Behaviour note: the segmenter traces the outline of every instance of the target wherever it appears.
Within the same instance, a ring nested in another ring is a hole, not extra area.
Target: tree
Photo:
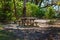
[[[1,13],[0,18],[1,22],[4,21],[4,22],[12,19],[9,18],[12,16],[11,13],[11,9],[9,4],[10,3],[6,1],[6,0],[2,1],[5,3],[2,3]]]
[[[13,5],[11,0],[6,1],[8,0],[3,0],[5,1],[1,1],[2,7],[1,5],[0,14],[0,22],[5,22],[3,23],[9,22],[13,20],[13,14],[14,16],[13,12],[12,8],[13,10]],[[11,8],[11,6],[12,6],[12,7]]]
[[[23,17],[26,17],[26,0],[24,0],[23,7]]]
[[[47,11],[46,9],[47,12],[45,12],[45,18],[49,19],[53,19],[55,16],[55,12],[53,8],[51,7],[47,7]]]
[[[30,17],[35,15],[36,12],[37,14],[37,10],[39,10],[38,6],[32,3],[28,2],[26,4],[26,15],[24,16]],[[21,1],[22,2],[18,2],[16,8],[17,6],[17,13],[20,18],[23,14],[23,2]]]
[[[45,12],[43,8],[41,8],[37,10],[35,14],[37,16],[34,16],[41,19],[45,18],[44,17]]]
[[[17,20],[17,13],[16,10],[17,12],[16,7],[16,0],[13,0],[14,6],[14,15],[16,18]]]

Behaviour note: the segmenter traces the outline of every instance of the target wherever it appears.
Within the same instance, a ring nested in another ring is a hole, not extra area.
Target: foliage
[[[27,9],[26,7],[27,16],[36,16],[35,13],[36,15],[38,8],[39,10],[38,6],[32,3],[27,2],[29,3],[26,4],[27,6],[26,5]]]
[[[14,37],[13,32],[6,31],[2,30],[0,30],[0,40],[14,40],[14,38],[13,35]]]
[[[60,6],[60,1],[56,1],[58,2],[56,4]]]
[[[39,9],[37,5],[33,4],[34,3],[27,2],[26,5],[26,16],[35,16],[35,12],[36,14],[38,9]],[[17,13],[19,17],[22,16],[23,10],[23,2],[18,2],[17,5]]]
[[[44,17],[44,12],[42,8],[41,9],[36,5],[32,3],[28,2],[26,4],[26,16],[29,17],[33,16],[34,17],[42,18],[43,15]],[[19,17],[22,16],[23,10],[23,2],[21,1],[22,2],[18,2],[16,8],[17,6],[17,13]]]
[[[42,19],[40,18],[44,18],[45,10],[43,8],[39,8],[41,9],[38,9],[35,15],[37,16],[35,17]]]
[[[9,2],[5,2],[3,3],[5,4],[1,3],[2,4],[0,12],[0,22],[9,21],[10,21],[13,15],[11,11],[11,8]]]
[[[23,2],[21,1],[22,2],[18,2],[16,6],[16,10],[17,8],[16,12],[17,10],[17,17],[21,17],[23,12]]]
[[[45,13],[45,18],[48,19],[53,19],[55,16],[55,9],[54,11],[53,7],[47,7],[47,9]]]
[[[13,0],[6,0],[6,1],[4,1],[2,0],[0,1],[0,21],[6,20],[5,21],[15,21],[17,17],[18,20],[20,17],[22,17],[23,14],[22,13],[23,13],[23,0],[15,0],[15,6],[14,6],[14,3]],[[41,2],[40,4],[40,7],[38,5],[37,1],[35,0],[35,2],[34,3],[32,3],[28,1],[28,2],[26,2],[26,16],[29,17],[33,16],[33,17],[37,17],[37,18],[46,18],[46,19],[52,19],[55,18],[55,11],[52,6],[49,6],[49,7],[48,6],[46,8],[43,8],[41,7],[41,4],[43,2],[43,0],[38,0],[39,2]],[[16,13],[15,13],[15,10],[14,7],[16,6]],[[17,16],[15,16],[16,14]],[[59,4],[59,1],[58,4]],[[36,2],[36,3],[35,2]],[[37,3],[37,4],[36,3]]]

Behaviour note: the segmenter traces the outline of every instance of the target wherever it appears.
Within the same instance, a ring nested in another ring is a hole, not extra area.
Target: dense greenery
[[[8,0],[10,1],[4,0],[6,1],[1,0],[0,3],[0,22],[2,22],[6,21],[6,22],[18,20],[19,18],[23,16],[23,9],[24,5],[23,4],[23,0]],[[28,17],[32,17],[30,16],[35,17],[42,19],[41,18],[47,19],[60,18],[58,15],[56,17],[56,12],[53,8],[52,6],[47,6],[43,8],[42,9],[41,4],[43,1],[44,0],[36,1],[38,0],[34,1],[27,1],[26,4],[26,16]],[[40,2],[41,2],[40,5],[37,4]]]
[[[54,11],[53,7],[47,7],[47,9],[45,13],[45,17],[48,19],[56,18],[55,17],[55,13],[56,15],[55,9]]]

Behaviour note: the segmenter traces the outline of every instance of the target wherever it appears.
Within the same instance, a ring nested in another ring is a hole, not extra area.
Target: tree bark
[[[40,0],[39,7],[41,7],[41,2],[42,4],[43,0]]]
[[[38,5],[38,0],[35,0],[35,4]]]
[[[14,6],[14,15],[16,18],[17,20],[17,17],[16,6],[15,0],[13,0]]]
[[[26,17],[26,0],[24,0],[23,7],[24,5],[23,10],[23,17]]]

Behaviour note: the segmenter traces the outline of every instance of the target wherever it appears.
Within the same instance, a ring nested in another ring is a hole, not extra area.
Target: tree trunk
[[[17,17],[16,6],[15,0],[13,0],[14,6],[14,15],[16,18],[17,20]]]
[[[24,0],[23,7],[24,5],[23,10],[23,17],[26,17],[26,0]]]
[[[40,0],[39,7],[41,7],[41,2],[42,4],[43,0]]]
[[[35,4],[38,5],[38,0],[35,0]]]

